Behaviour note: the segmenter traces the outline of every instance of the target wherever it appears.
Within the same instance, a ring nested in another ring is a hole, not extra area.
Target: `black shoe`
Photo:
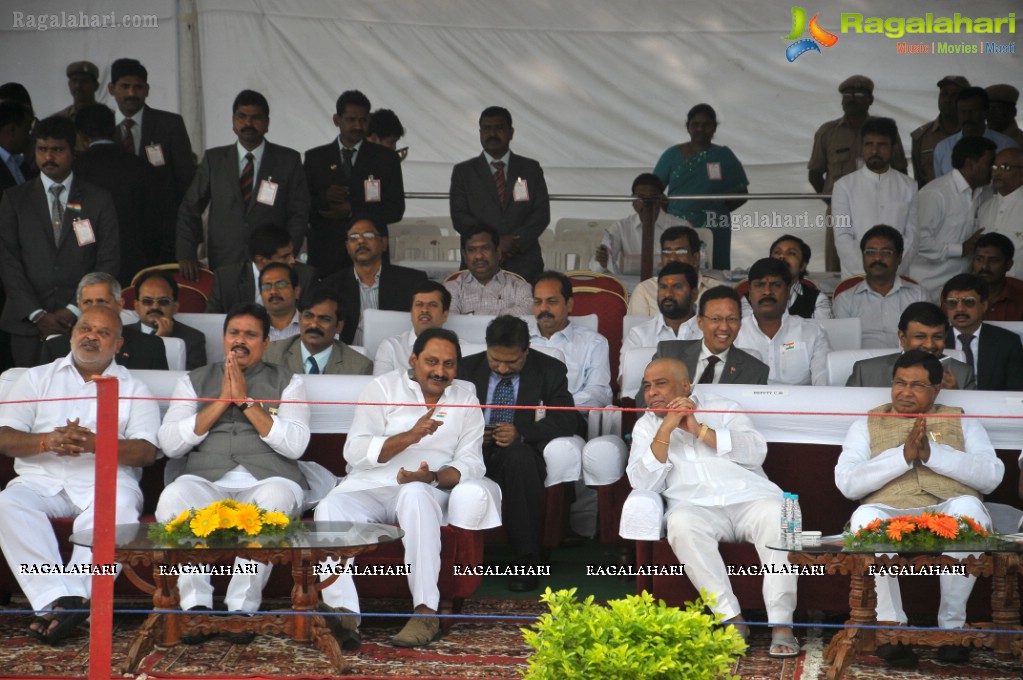
[[[204,643],[216,636],[216,633],[192,633],[194,634],[183,635],[181,638],[181,643],[188,645],[196,645]],[[186,610],[191,612],[212,611],[209,607],[201,605],[191,607]]]
[[[509,577],[508,589],[513,592],[526,592],[538,589],[538,578],[534,575],[515,575]]]
[[[897,643],[885,659],[889,667],[896,668],[912,668],[917,666],[919,661],[918,657],[909,644]]]
[[[970,648],[958,645],[942,645],[937,652],[937,657],[940,661],[950,663],[967,663],[970,658]]]
[[[236,632],[226,634],[226,638],[231,644],[238,645],[247,645],[253,642],[256,636],[256,633],[250,632]]]

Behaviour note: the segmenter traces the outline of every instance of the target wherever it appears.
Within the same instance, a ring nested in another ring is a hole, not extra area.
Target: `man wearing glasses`
[[[186,370],[192,370],[206,364],[205,337],[202,332],[174,319],[178,306],[178,285],[171,276],[159,271],[149,271],[142,275],[134,286],[136,298],[136,308],[140,321],[124,327],[125,332],[138,331],[144,334],[162,337],[176,337],[184,341],[186,346]]]
[[[269,340],[274,341],[289,338],[301,333],[297,301],[301,291],[297,273],[290,266],[280,263],[270,263],[260,272],[259,283],[261,299],[270,317]]]
[[[354,264],[323,279],[322,284],[336,293],[344,303],[344,325],[340,339],[348,345],[363,345],[363,309],[375,309],[410,312],[413,291],[419,283],[427,279],[426,272],[383,262],[383,256],[388,247],[387,225],[374,218],[355,217],[346,231],[346,249]]]
[[[1023,174],[1023,150],[1014,148],[1003,150],[996,154],[992,169],[991,182],[996,195],[981,208],[978,221],[980,227],[989,233],[996,232],[1004,235],[1012,241],[1016,251],[1023,249]],[[1023,257],[1019,257],[1007,274],[1015,278],[1023,278]]]
[[[701,260],[700,237],[694,229],[688,226],[672,226],[664,230],[659,239],[661,256],[659,267],[663,268],[670,262],[680,262],[690,265],[697,273],[697,299],[709,289],[723,284],[723,282],[700,272]],[[630,295],[627,314],[635,316],[654,316],[659,315],[658,276],[654,276],[639,283]]]
[[[999,485],[1005,468],[997,456],[981,423],[974,419],[954,417],[963,413],[962,409],[934,403],[941,389],[942,367],[937,357],[922,350],[909,350],[895,362],[891,383],[891,402],[873,409],[868,417],[857,420],[849,429],[835,472],[836,485],[845,497],[863,503],[851,517],[851,531],[856,531],[875,520],[931,512],[969,516],[989,530],[992,524],[981,498]],[[939,628],[961,628],[966,620],[966,603],[976,578],[944,574],[940,577],[941,601],[937,616]],[[875,575],[878,621],[907,624],[896,577]],[[908,644],[879,646],[877,653],[893,667],[912,667],[918,660]],[[955,644],[940,647],[938,657],[945,662],[967,662],[969,649]],[[913,418],[885,417],[891,413],[918,416]],[[963,553],[950,555],[964,560]]]

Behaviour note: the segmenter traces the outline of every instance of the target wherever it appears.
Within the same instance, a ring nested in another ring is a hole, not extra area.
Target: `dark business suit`
[[[138,370],[168,370],[165,345],[159,337],[145,334],[136,328],[125,326],[122,331],[123,343],[121,349],[115,356],[116,363],[129,369]],[[70,338],[66,335],[60,335],[47,340],[43,343],[36,365],[43,365],[65,356],[71,351]]]
[[[902,352],[895,353],[858,361],[853,366],[852,374],[847,381],[846,386],[874,387],[891,387],[895,364]],[[950,368],[957,382],[959,389],[977,389],[977,382],[972,368],[963,362],[949,358],[947,364]]]
[[[153,237],[154,225],[159,224],[158,200],[154,182],[152,165],[126,152],[118,143],[95,143],[76,157],[73,168],[77,177],[106,189],[112,196],[117,213],[121,251],[119,282],[124,287],[129,286],[134,275],[143,268],[161,263],[159,239]]]
[[[299,153],[289,148],[266,142],[248,204],[243,203],[239,180],[241,169],[237,144],[209,149],[200,163],[194,179],[181,203],[178,216],[176,256],[178,260],[196,260],[196,248],[203,239],[202,213],[209,205],[207,250],[210,268],[215,269],[229,263],[248,259],[244,245],[253,231],[260,226],[273,225],[285,227],[291,236],[297,253],[301,247],[306,233],[309,213],[309,197]],[[268,179],[279,186],[272,206],[257,201],[261,183]]]
[[[157,144],[161,147],[165,165],[153,167],[153,181],[156,188],[158,204],[155,208],[160,217],[158,228],[159,262],[172,262],[175,258],[175,231],[179,206],[182,199],[193,180],[196,168],[189,137],[181,115],[144,106],[141,130],[133,129],[133,134],[139,141],[139,156],[142,161],[149,162],[145,147]],[[123,129],[118,125],[118,143]]]
[[[769,367],[757,358],[733,345],[730,349],[719,379],[718,384],[743,384],[766,385],[769,373]],[[681,359],[685,364],[689,373],[691,383],[695,385],[700,375],[696,374],[698,360],[704,341],[700,340],[669,340],[659,342],[652,359],[665,358]],[[645,407],[644,391],[641,387],[636,396],[637,407]]]
[[[233,262],[223,266],[215,271],[213,288],[205,309],[205,313],[226,313],[240,302],[253,302],[256,294],[256,282],[251,259],[241,262]],[[309,296],[319,279],[316,270],[308,265],[296,261],[294,268],[298,275],[301,294],[298,305],[300,309],[305,307]]]
[[[13,359],[11,355],[11,342],[10,335],[7,331],[0,329],[0,372],[14,366]],[[0,199],[6,189],[17,186],[15,178],[5,163],[0,163]],[[34,178],[39,173],[36,167],[24,159],[19,168],[26,182]],[[6,293],[0,278],[0,311],[4,307],[6,300]]]
[[[475,226],[489,226],[502,235],[517,235],[520,254],[502,261],[502,268],[513,272],[530,281],[543,270],[542,254],[538,240],[550,222],[550,209],[548,193],[541,166],[537,161],[511,153],[505,173],[506,177],[505,201],[501,205],[490,165],[483,154],[454,166],[449,193],[450,211],[454,229],[463,236]],[[519,178],[525,181],[529,194],[528,201],[514,202],[514,187]]]
[[[426,272],[401,266],[384,264],[381,268],[378,296],[378,309],[392,311],[411,311],[412,291],[421,282],[427,280]],[[338,294],[344,304],[344,326],[340,339],[348,345],[353,342],[361,315],[361,300],[358,281],[353,268],[349,267],[323,279],[321,283]]]
[[[982,323],[979,340],[974,340],[972,347],[976,353],[977,368],[976,375],[977,389],[997,391],[1023,391],[1023,344],[1016,333],[987,323]],[[959,334],[954,328],[946,335],[946,347],[953,349],[963,349],[957,344]]]
[[[348,219],[327,218],[320,212],[328,210],[327,191],[332,184],[347,185],[353,215],[367,216],[387,225],[401,220],[405,210],[404,188],[400,160],[397,153],[386,147],[366,141],[362,143],[356,156],[351,177],[346,183],[344,178],[342,156],[337,138],[328,144],[308,150],[305,155],[304,166],[311,203],[309,218],[309,262],[325,277],[353,265],[345,246],[345,236]],[[381,201],[369,203],[365,201],[365,180],[371,177],[380,181]]]
[[[513,424],[523,440],[508,447],[489,446],[484,449],[484,459],[488,476],[501,485],[505,506],[508,510],[502,519],[517,557],[538,558],[543,533],[545,465],[542,451],[551,440],[561,436],[585,435],[586,423],[577,411],[550,410],[538,421],[534,410],[515,410]],[[566,365],[560,361],[535,350],[529,352],[521,372],[515,405],[575,406],[568,388]],[[459,364],[457,377],[475,384],[480,404],[487,404],[489,382],[491,374],[486,351],[463,358]]]
[[[319,373],[330,375],[372,375],[374,362],[341,342],[334,341],[325,365],[319,367]],[[307,366],[302,357],[301,336],[298,335],[271,342],[263,356],[263,362],[282,366],[297,374],[305,374]]]
[[[116,209],[108,191],[73,177],[67,203],[80,206],[80,210],[66,209],[63,218],[60,241],[55,244],[50,217],[50,202],[39,178],[6,190],[0,203],[0,271],[7,297],[0,319],[0,327],[11,333],[14,361],[17,366],[33,366],[39,352],[38,329],[27,317],[38,308],[51,313],[74,301],[78,282],[88,272],[103,271],[115,276],[119,273],[120,251]],[[96,242],[80,247],[71,223],[80,218],[90,220]]]
[[[191,370],[206,365],[207,361],[205,345],[205,335],[199,330],[175,320],[169,337],[179,338],[185,342],[186,350],[186,370]],[[142,333],[140,321],[124,326],[125,331],[130,330]],[[143,333],[145,335],[158,336]]]

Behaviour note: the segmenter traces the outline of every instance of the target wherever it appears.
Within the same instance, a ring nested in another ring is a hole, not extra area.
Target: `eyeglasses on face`
[[[996,163],[991,166],[992,171],[1008,171],[1014,169],[1018,169],[1023,168],[1023,165],[1016,164],[1000,163],[1001,164]]]
[[[969,296],[961,298],[952,297],[946,298],[944,302],[947,308],[953,309],[961,305],[968,309],[971,309],[977,305],[979,301],[976,297]]]
[[[741,320],[739,317],[733,316],[724,317],[718,316],[702,316],[706,321],[712,324],[717,325],[723,322],[727,323],[730,326],[735,326],[739,324]]]
[[[143,297],[138,300],[140,304],[147,307],[156,305],[161,307],[165,307],[171,305],[173,301],[170,297],[161,297],[157,298],[149,297]]]
[[[376,232],[362,232],[360,233],[352,233],[347,236],[348,241],[354,243],[360,240],[364,240],[372,242],[380,237]]]
[[[685,248],[678,248],[676,249],[665,249],[661,251],[662,255],[673,256],[686,256],[691,252]]]
[[[908,382],[900,379],[896,379],[891,382],[893,388],[897,390],[903,390],[908,388],[913,392],[917,394],[922,394],[932,390],[934,386],[926,383],[916,381]]]
[[[895,249],[887,248],[878,249],[874,248],[868,248],[863,251],[863,255],[870,257],[874,257],[881,256],[887,258],[893,257],[896,253]]]
[[[290,281],[282,279],[277,281],[271,282],[265,282],[260,284],[260,289],[263,291],[270,291],[275,288],[280,289],[284,289],[290,287],[291,285]]]

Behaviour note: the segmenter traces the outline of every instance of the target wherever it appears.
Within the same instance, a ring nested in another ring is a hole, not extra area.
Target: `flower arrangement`
[[[252,504],[239,503],[232,500],[220,500],[198,510],[194,508],[184,511],[172,520],[162,524],[154,524],[149,531],[149,538],[153,540],[174,543],[199,539],[209,541],[225,540],[234,541],[259,537],[282,537],[295,529],[289,517],[281,512],[264,510]]]
[[[985,528],[971,517],[964,515],[953,516],[941,513],[924,512],[919,515],[907,515],[884,519],[877,519],[853,533],[845,533],[845,548],[861,549],[873,547],[898,546],[906,549],[927,550],[939,550],[963,544],[980,545],[996,542]]]

